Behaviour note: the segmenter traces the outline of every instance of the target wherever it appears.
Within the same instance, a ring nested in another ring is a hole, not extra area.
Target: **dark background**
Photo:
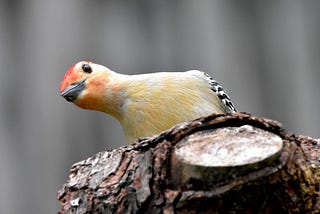
[[[220,82],[231,97],[239,110],[281,121],[290,132],[319,137],[320,79],[319,65],[320,61],[320,1],[287,1],[275,0],[271,1],[187,0],[136,0],[124,1],[58,0],[52,1],[38,0],[20,1],[8,0],[0,2],[0,180],[1,189],[0,213],[56,213],[59,207],[55,197],[56,193],[68,178],[69,169],[72,164],[108,148],[115,148],[126,144],[121,128],[117,121],[102,113],[83,110],[65,101],[59,94],[59,84],[66,70],[79,60],[86,59],[102,64],[117,72],[129,74],[163,71],[180,71],[192,69],[204,70]]]

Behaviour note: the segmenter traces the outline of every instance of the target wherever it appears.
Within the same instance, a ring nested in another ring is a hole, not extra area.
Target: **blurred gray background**
[[[281,121],[290,132],[319,138],[320,78],[320,1],[280,1],[250,1],[168,0],[94,1],[84,0],[52,1],[36,0],[22,1],[9,0],[0,2],[0,183],[1,187],[0,213],[56,213],[60,206],[55,197],[57,192],[68,178],[69,169],[72,164],[108,148],[115,148],[126,144],[121,128],[116,120],[102,113],[83,110],[65,101],[59,94],[59,85],[66,70],[79,60],[86,59],[102,64],[117,72],[131,74],[161,71],[179,71],[193,69],[204,70],[220,82],[231,97],[239,110]]]

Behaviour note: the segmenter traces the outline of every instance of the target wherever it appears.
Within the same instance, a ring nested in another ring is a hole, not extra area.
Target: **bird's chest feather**
[[[144,137],[148,137],[156,134],[167,129],[180,122],[181,122],[181,118],[178,113],[176,107],[168,108],[165,103],[156,103],[149,101],[135,101],[131,100],[126,102],[126,108],[123,119],[121,122],[126,136],[131,139],[135,139]]]
[[[139,138],[152,136],[172,127],[177,124],[183,122],[213,113],[221,113],[222,111],[220,106],[214,106],[217,97],[213,95],[209,87],[199,87],[196,83],[189,81],[185,78],[183,80],[175,81],[171,77],[171,79],[164,81],[160,84],[155,81],[151,83],[149,82],[132,87],[130,87],[136,89],[129,92],[131,93],[126,95],[126,99],[123,100],[121,112],[122,116],[119,121],[123,127],[126,136],[129,142],[131,142]]]

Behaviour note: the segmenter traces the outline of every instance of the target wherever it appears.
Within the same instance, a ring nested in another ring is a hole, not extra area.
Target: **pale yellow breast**
[[[122,116],[119,120],[123,127],[126,136],[129,142],[131,142],[139,138],[152,136],[161,132],[179,123],[194,119],[203,116],[213,113],[221,113],[225,112],[221,104],[220,100],[209,87],[205,80],[189,75],[181,75],[181,73],[157,73],[157,75],[151,76],[143,75],[141,79],[136,79],[128,84],[128,91],[125,96],[122,107]]]

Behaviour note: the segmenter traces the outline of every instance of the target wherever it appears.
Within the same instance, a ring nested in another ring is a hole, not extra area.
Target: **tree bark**
[[[320,140],[302,136],[289,135],[278,122],[263,118],[254,117],[246,113],[236,113],[224,115],[212,115],[178,125],[156,136],[118,149],[100,152],[93,156],[72,166],[69,180],[58,193],[57,197],[61,204],[61,209],[59,213],[279,213],[320,213]]]

